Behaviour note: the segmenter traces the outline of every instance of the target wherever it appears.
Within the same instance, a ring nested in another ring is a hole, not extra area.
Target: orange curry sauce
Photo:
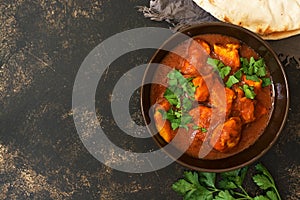
[[[181,149],[186,145],[190,145],[186,152],[190,156],[197,158],[201,146],[205,141],[213,150],[203,159],[221,159],[235,154],[244,150],[254,143],[260,136],[263,132],[269,120],[272,110],[272,89],[271,85],[264,87],[259,83],[252,82],[242,77],[241,81],[228,89],[224,84],[230,75],[236,72],[241,66],[240,57],[246,58],[249,60],[251,56],[256,60],[260,58],[258,54],[246,44],[234,38],[217,34],[207,34],[194,37],[193,40],[182,43],[176,47],[164,57],[161,63],[179,71],[187,78],[192,78],[192,83],[196,86],[195,97],[195,103],[189,113],[192,117],[192,122],[188,125],[189,129],[183,128],[178,128],[173,130],[169,121],[164,118],[159,110],[169,110],[171,106],[164,96],[167,87],[157,84],[153,84],[151,88],[151,105],[156,104],[154,112],[155,123],[160,135],[166,142],[170,142],[180,129],[180,141],[175,143],[176,148]],[[213,68],[207,62],[208,57],[220,60],[227,66],[231,68],[231,73],[222,80]],[[154,79],[164,83],[168,82],[167,75],[172,69],[162,68],[155,73]],[[256,95],[254,99],[246,98],[244,92],[241,88],[241,84],[246,84],[253,86]],[[213,113],[220,113],[220,120],[213,124],[211,120],[213,109],[218,109]],[[196,130],[191,127],[196,126],[206,128],[202,130]],[[223,98],[218,96],[223,89]],[[217,130],[222,134],[215,134]],[[216,135],[220,136],[215,139]]]

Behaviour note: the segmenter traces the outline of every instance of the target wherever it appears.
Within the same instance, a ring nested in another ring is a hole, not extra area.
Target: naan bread
[[[254,32],[260,35],[265,39],[280,39],[292,36],[300,33],[300,0],[251,0],[247,1],[243,0],[193,0],[195,3],[218,19],[222,21],[231,23],[237,25],[241,26]]]

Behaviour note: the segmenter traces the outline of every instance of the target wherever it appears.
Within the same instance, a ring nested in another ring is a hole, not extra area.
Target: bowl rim
[[[248,35],[257,41],[265,47],[277,64],[278,69],[280,69],[280,73],[283,79],[285,92],[284,94],[286,99],[285,108],[283,112],[282,120],[277,132],[270,142],[266,146],[263,150],[256,154],[251,158],[246,161],[241,163],[234,166],[219,168],[212,168],[202,167],[194,165],[184,162],[181,157],[175,160],[169,152],[165,151],[165,153],[175,161],[183,166],[197,171],[214,172],[218,173],[238,169],[246,166],[256,161],[269,151],[271,147],[275,144],[284,127],[286,123],[289,109],[290,100],[288,83],[286,74],[284,70],[281,62],[277,55],[270,45],[257,34],[246,29],[240,26],[234,25],[228,23],[220,22],[206,22],[192,25],[186,28],[175,33],[164,42],[155,52],[152,56],[145,71],[142,81],[142,86],[140,92],[140,103],[143,119],[149,132],[154,140],[157,144],[159,148],[162,148],[162,144],[155,138],[150,127],[147,124],[147,117],[148,109],[145,113],[144,104],[145,80],[149,72],[150,65],[151,65],[165,46],[176,38],[178,34],[185,34],[192,37],[197,35],[191,35],[191,31],[196,29],[211,28],[228,28],[232,29],[236,31],[241,31]],[[193,159],[206,161],[208,160],[194,158]],[[270,121],[274,113],[272,112],[269,120]],[[224,158],[222,159],[218,159],[219,161],[228,159]],[[193,158],[184,153],[183,155]],[[243,40],[236,38],[237,39],[243,42]],[[234,36],[228,35],[229,36],[235,38]],[[260,136],[257,141],[262,137]],[[248,149],[251,148],[252,144]],[[236,155],[229,156],[233,157]],[[240,154],[240,152],[235,155]],[[251,45],[247,45],[251,47]],[[268,124],[271,122],[269,121]]]

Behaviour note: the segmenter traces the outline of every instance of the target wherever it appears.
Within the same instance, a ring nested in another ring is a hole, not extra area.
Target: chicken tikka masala
[[[244,43],[234,38],[218,34],[207,34],[194,37],[191,41],[187,41],[175,47],[174,51],[168,53],[163,59],[161,64],[171,67],[156,71],[155,78],[167,84],[168,87],[154,83],[151,88],[151,105],[155,104],[154,111],[154,118],[157,129],[161,137],[168,143],[180,132],[180,141],[175,144],[178,149],[182,149],[185,145],[189,145],[186,153],[193,157],[197,157],[201,146],[205,143],[214,149],[204,159],[217,159],[224,158],[237,153],[247,148],[257,140],[263,132],[269,120],[272,109],[272,83],[271,78],[264,61],[254,50]]]

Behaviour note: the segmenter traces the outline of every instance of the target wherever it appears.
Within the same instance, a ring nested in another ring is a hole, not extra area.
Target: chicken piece
[[[162,112],[164,111],[168,111],[169,110],[171,106],[169,102],[165,99],[162,99],[157,102],[154,113],[154,119],[156,127],[159,132],[159,133],[163,139],[167,142],[170,142],[174,136],[174,132],[171,127],[171,125],[169,121],[163,118]]]
[[[233,90],[229,89],[230,88],[225,87],[226,101],[226,119],[230,114],[232,109],[232,105],[234,100],[236,97],[236,96]]]
[[[197,68],[191,64],[186,60],[185,61],[184,59],[183,64],[180,70],[182,74],[187,75],[192,77],[199,76],[200,74]]]
[[[199,105],[199,106],[195,108],[190,111],[189,110],[189,115],[192,116],[194,123],[195,124],[200,127],[203,128],[208,129],[210,124],[212,112],[211,108],[201,105]]]
[[[246,76],[244,74],[242,77],[243,82],[247,84],[249,86],[254,87],[254,92],[256,93],[260,92],[258,91],[261,90],[262,86],[262,81],[260,78],[259,81],[248,80]]]
[[[197,76],[199,77],[194,78],[192,81],[194,85],[195,86],[197,87],[195,93],[195,100],[202,102],[206,101],[208,99],[209,95],[209,91],[205,82],[205,81],[202,76]]]
[[[205,50],[208,55],[211,53],[210,46],[207,44],[209,43],[207,43],[201,39],[199,38],[195,38],[194,40],[199,44],[200,44],[203,49]]]
[[[187,60],[184,61],[181,70],[181,72],[186,75],[198,76],[198,75],[202,74],[206,75],[207,74],[213,70],[205,65],[207,58],[210,53],[210,48],[208,44],[207,43],[200,39],[195,39],[193,40],[192,40],[188,48],[188,56]]]
[[[227,119],[230,114],[232,109],[232,105],[234,100],[236,97],[234,91],[228,88],[223,86],[219,81],[217,81],[215,82],[210,95],[210,102],[212,105],[214,107],[218,109],[220,114],[224,113]],[[225,93],[225,94],[223,93],[224,91]]]
[[[238,44],[226,44],[225,46],[216,44],[214,44],[214,51],[215,53],[222,62],[226,65],[231,67],[233,72],[237,71],[239,69],[240,65],[240,59],[238,50],[240,47],[240,45]]]
[[[224,152],[229,150],[238,144],[241,135],[242,125],[241,119],[237,117],[233,117],[229,119],[223,124],[221,124],[213,131],[212,136],[210,140],[210,145],[215,149],[221,152]]]
[[[254,103],[254,101],[248,98],[244,97],[242,97],[239,101],[239,107],[240,115],[244,123],[249,123],[255,120],[256,119],[254,113],[255,108]]]
[[[233,88],[233,90],[236,94],[236,99],[240,99],[240,98],[244,97],[244,91],[237,85],[233,85],[232,90]]]
[[[238,85],[234,85],[233,88],[232,88],[236,95],[236,97],[232,104],[232,107],[231,116],[234,116],[239,117],[240,115],[240,99],[244,97],[245,96],[244,92]]]

